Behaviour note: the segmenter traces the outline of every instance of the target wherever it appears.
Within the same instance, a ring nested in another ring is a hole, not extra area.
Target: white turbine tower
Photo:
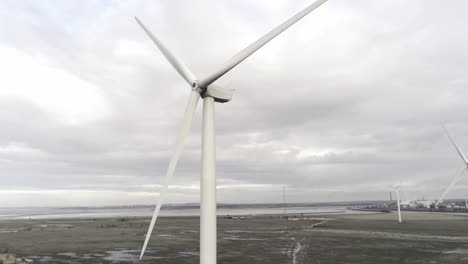
[[[184,116],[182,126],[177,138],[174,152],[169,163],[164,182],[164,186],[160,193],[160,197],[156,206],[140,255],[140,260],[143,256],[147,246],[171,178],[183,149],[185,141],[190,129],[193,117],[199,98],[203,98],[202,164],[200,187],[201,192],[200,205],[200,263],[205,264],[216,264],[216,242],[217,238],[216,231],[216,214],[215,141],[214,118],[214,102],[224,103],[229,101],[232,96],[232,91],[218,87],[212,84],[217,80],[251,55],[256,51],[278,35],[328,0],[318,0],[277,27],[241,51],[227,62],[215,72],[205,78],[199,80],[195,76],[182,61],[178,58],[161,43],[139,19],[135,17],[136,21],[143,29],[177,72],[188,82],[191,87],[191,92]]]
[[[445,132],[456,150],[462,160],[463,160],[464,164],[462,168],[460,170],[454,177],[448,186],[445,190],[440,198],[436,204],[436,207],[442,202],[446,195],[458,181],[462,176],[465,169],[468,173],[468,161],[465,155],[464,154],[455,142],[446,128],[443,124],[441,124]]]
[[[399,223],[402,223],[401,213],[400,206],[400,194],[399,196],[400,185],[395,186],[391,185],[388,185],[388,187],[395,190],[397,197],[397,205],[398,215],[398,219]]]

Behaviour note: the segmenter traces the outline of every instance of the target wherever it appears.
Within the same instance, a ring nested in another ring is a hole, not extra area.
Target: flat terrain
[[[404,212],[405,223],[397,224],[395,213],[384,214],[309,216],[310,219],[298,221],[284,220],[276,216],[260,216],[244,219],[218,219],[218,263],[321,263],[380,263],[468,263],[468,218],[460,215],[454,216],[435,213],[416,213]],[[36,263],[136,263],[148,224],[149,218],[124,218],[119,219],[8,220],[0,221],[0,251],[10,250],[19,256],[34,259]],[[199,218],[188,217],[168,218],[159,219],[145,258],[140,263],[199,263],[198,253],[199,243]]]

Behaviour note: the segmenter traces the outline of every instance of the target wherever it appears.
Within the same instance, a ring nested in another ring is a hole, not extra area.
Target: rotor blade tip
[[[135,21],[141,26],[142,26],[142,23],[137,16],[134,16]]]

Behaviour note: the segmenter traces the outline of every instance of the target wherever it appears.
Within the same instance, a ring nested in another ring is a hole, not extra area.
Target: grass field
[[[311,219],[300,221],[287,221],[274,216],[260,216],[244,219],[218,219],[218,263],[369,263],[468,263],[468,218],[434,213],[414,213],[404,212],[404,224],[398,224],[394,213],[385,214],[343,215],[317,216]],[[0,251],[8,250],[22,257],[33,259],[37,263],[132,263],[136,262],[148,226],[149,218],[123,218],[119,219],[7,220],[0,221]],[[199,219],[191,217],[180,217],[176,218],[161,218],[158,222],[146,255],[142,263],[199,263],[198,253],[199,247]]]

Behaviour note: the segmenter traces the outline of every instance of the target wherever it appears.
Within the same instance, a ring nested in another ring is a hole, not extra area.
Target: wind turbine
[[[397,197],[397,205],[398,215],[398,219],[399,223],[402,223],[401,213],[400,206],[400,197],[399,193],[400,185],[395,186],[391,185],[386,186],[388,187],[395,190]]]
[[[444,124],[441,124],[446,134],[462,160],[463,160],[464,164],[460,171],[456,174],[448,186],[445,190],[435,206],[437,207],[443,200],[446,195],[458,181],[462,176],[465,169],[468,173],[468,161],[465,155],[464,154],[455,142],[448,131]]]
[[[135,17],[137,22],[147,34],[173,67],[188,83],[191,87],[191,92],[184,116],[181,129],[176,140],[175,149],[169,163],[160,197],[153,214],[140,256],[142,258],[148,243],[169,184],[182,151],[191,126],[193,117],[199,98],[203,97],[202,154],[202,165],[200,185],[201,194],[200,203],[200,264],[216,264],[216,239],[216,181],[215,172],[216,168],[215,147],[214,112],[214,102],[223,103],[230,101],[232,97],[232,91],[213,85],[213,83],[282,32],[328,0],[318,0],[277,27],[238,53],[212,74],[202,79],[198,79],[181,60],[177,57],[157,38],[151,32],[139,19]]]
[[[286,200],[285,185],[283,185],[283,194],[282,192],[283,198],[283,218],[286,219],[286,209],[287,205]]]

